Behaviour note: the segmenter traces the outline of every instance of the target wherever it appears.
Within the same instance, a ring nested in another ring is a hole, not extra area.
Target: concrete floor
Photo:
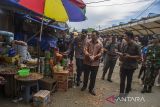
[[[83,92],[80,91],[80,87],[77,87],[69,89],[67,92],[57,92],[53,94],[51,98],[51,103],[46,107],[160,107],[160,87],[154,87],[153,89],[153,93],[143,94],[140,93],[140,91],[142,88],[142,87],[139,83],[137,78],[138,70],[134,73],[134,75],[132,87],[132,91],[129,95],[129,97],[137,97],[144,98],[145,102],[133,102],[135,101],[129,102],[117,102],[114,104],[107,101],[106,100],[109,96],[113,96],[111,95],[117,96],[119,91],[119,67],[117,64],[113,74],[113,83],[110,83],[105,80],[104,81],[100,79],[100,78],[102,74],[102,68],[103,66],[101,64],[98,74],[96,84],[96,92],[97,96],[93,96],[88,93],[88,90],[87,90]],[[22,102],[17,103],[13,103],[12,104],[11,99],[6,99],[0,98],[0,107],[29,107],[32,105],[22,103]]]

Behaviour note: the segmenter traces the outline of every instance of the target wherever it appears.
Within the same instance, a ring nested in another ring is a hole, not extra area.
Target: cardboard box
[[[47,105],[48,103],[49,105],[50,99],[50,91],[46,90],[40,90],[40,91],[36,93],[33,97],[33,107],[46,107]]]

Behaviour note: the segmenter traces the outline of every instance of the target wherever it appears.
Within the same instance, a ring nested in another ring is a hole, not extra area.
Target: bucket
[[[22,77],[25,77],[29,75],[30,69],[23,69],[18,71],[18,75]]]

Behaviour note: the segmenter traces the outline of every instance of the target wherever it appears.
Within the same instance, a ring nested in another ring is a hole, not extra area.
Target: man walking
[[[84,75],[83,86],[81,90],[82,91],[84,91],[87,87],[89,77],[90,75],[90,79],[89,90],[90,94],[95,95],[97,94],[94,92],[94,88],[97,74],[100,62],[100,60],[102,53],[103,49],[102,51],[102,44],[99,40],[98,42],[98,35],[99,35],[98,31],[92,31],[92,33],[91,40],[88,41],[85,46],[84,51],[85,56],[84,61],[85,66],[84,69],[85,67]]]
[[[120,60],[122,63],[120,69],[120,96],[122,96],[123,98],[123,96],[128,94],[130,92],[131,88],[132,79],[134,71],[136,70],[138,66],[138,62],[137,61],[140,57],[140,50],[139,46],[135,43],[133,39],[134,39],[134,36],[132,32],[126,32],[125,35],[125,39],[127,43],[122,47],[122,54],[120,54]],[[127,85],[125,89],[125,83],[127,77]]]
[[[158,75],[160,67],[160,35],[154,35],[153,38],[152,44],[148,46],[148,47],[145,60],[146,65],[146,69],[144,81],[144,86],[141,92],[142,93],[150,93],[152,92],[152,88],[154,85],[157,74]]]
[[[84,66],[83,62],[84,58],[84,47],[86,42],[87,36],[87,30],[83,29],[82,32],[81,36],[80,34],[77,38],[76,37],[74,41],[75,55],[76,60],[77,74],[76,83],[78,87],[80,84],[81,79],[80,81],[80,79],[81,75],[84,70]]]
[[[104,67],[102,76],[102,80],[104,80],[105,79],[105,75],[107,72],[109,68],[108,79],[107,80],[110,82],[112,82],[111,78],[112,76],[113,71],[118,57],[117,58],[117,53],[116,53],[118,50],[118,44],[116,42],[116,37],[114,36],[113,35],[112,40],[111,42],[106,44],[104,51],[106,52],[105,59],[106,57],[105,62],[106,60]]]

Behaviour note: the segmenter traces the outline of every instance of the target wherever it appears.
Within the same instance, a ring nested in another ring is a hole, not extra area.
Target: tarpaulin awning
[[[63,31],[68,29],[66,28],[64,28],[59,26],[53,25],[48,25],[51,27],[56,29],[63,30]]]
[[[46,25],[52,28],[59,29],[59,30],[63,30],[63,31],[68,29],[57,25],[51,24],[47,25],[49,24],[46,22],[43,24]],[[26,18],[32,21],[39,23],[41,23],[41,21],[37,19],[31,17],[27,15],[25,15],[24,18]]]

